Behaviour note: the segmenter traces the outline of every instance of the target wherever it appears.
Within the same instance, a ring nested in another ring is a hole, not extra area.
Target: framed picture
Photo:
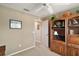
[[[10,19],[9,22],[9,28],[12,29],[21,29],[22,27],[22,21],[18,20],[16,20]]]

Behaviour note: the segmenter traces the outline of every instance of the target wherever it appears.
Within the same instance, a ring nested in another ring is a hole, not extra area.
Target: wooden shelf
[[[56,42],[61,44],[65,44],[65,42],[60,40],[53,40]]]
[[[62,28],[56,27],[51,28],[54,29],[59,29],[63,30],[64,29],[65,31],[65,27],[60,27]]]
[[[62,28],[62,29],[66,27],[51,27],[54,28]]]
[[[79,28],[79,25],[71,25],[73,26],[69,26],[67,27],[74,28]]]
[[[79,45],[70,43],[68,43],[68,46],[76,48],[79,48]]]
[[[73,36],[79,37],[79,34],[74,34],[72,35],[68,35],[68,37]]]

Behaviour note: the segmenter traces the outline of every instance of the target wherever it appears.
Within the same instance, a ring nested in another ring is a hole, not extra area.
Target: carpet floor
[[[36,47],[26,51],[24,51],[13,56],[60,56],[60,55],[56,53],[49,50],[49,48],[45,47],[41,44],[37,45],[36,46]]]

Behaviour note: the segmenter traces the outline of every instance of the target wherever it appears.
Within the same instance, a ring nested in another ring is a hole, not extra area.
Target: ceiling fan
[[[53,10],[51,5],[47,3],[43,3],[42,6],[37,9],[36,8],[36,12],[39,12],[41,9],[46,8],[50,14],[53,14]]]

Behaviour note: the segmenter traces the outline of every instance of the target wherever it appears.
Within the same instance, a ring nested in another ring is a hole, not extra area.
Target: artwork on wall
[[[22,27],[22,21],[18,20],[10,19],[9,22],[9,28],[12,29],[21,29]]]

